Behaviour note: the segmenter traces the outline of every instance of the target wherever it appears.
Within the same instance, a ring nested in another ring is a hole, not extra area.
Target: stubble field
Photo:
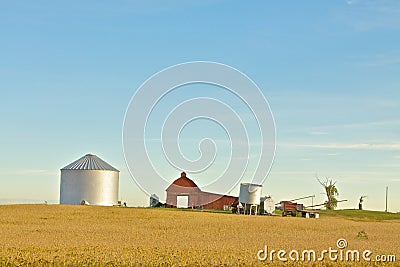
[[[339,238],[345,238],[348,244],[347,249],[362,251],[367,249],[372,251],[371,259],[380,254],[400,256],[400,220],[355,219],[338,216],[334,217],[322,215],[320,219],[293,218],[289,217],[253,216],[159,209],[78,206],[58,205],[10,205],[0,207],[0,265],[66,265],[135,266],[139,265],[206,266],[260,266],[268,264],[282,265],[274,253],[274,260],[259,261],[256,253],[267,245],[269,250],[303,251],[313,249],[318,253],[323,250],[337,249],[336,242]],[[348,262],[338,261],[334,264],[326,255],[324,263],[314,262],[315,265],[326,266],[358,265],[362,264],[371,265],[371,262]],[[309,265],[313,262],[289,261],[284,265]],[[374,262],[376,266],[397,266],[398,258],[397,262],[388,264]]]

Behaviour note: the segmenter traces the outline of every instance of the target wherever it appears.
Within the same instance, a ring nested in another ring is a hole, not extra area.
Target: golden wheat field
[[[275,265],[305,265],[332,266],[372,264],[364,261],[356,263],[339,261],[309,262],[287,260],[285,264],[275,257],[272,262],[268,259],[261,261],[257,258],[257,253],[267,245],[269,250],[299,250],[313,249],[317,251],[332,249],[337,249],[336,242],[339,238],[345,238],[348,244],[347,249],[362,251],[368,249],[373,253],[371,258],[379,254],[400,256],[400,220],[374,221],[360,221],[349,219],[323,216],[319,219],[308,219],[302,218],[240,215],[160,209],[52,205],[10,205],[0,207],[0,265],[7,266],[21,265],[26,266],[51,265],[86,266],[90,265],[105,266],[135,266],[142,265],[151,266],[155,265],[172,266],[252,266]],[[396,262],[391,264],[375,263],[376,266],[396,265]]]

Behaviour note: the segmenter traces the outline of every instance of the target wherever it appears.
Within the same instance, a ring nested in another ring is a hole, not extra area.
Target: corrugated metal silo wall
[[[61,170],[60,199],[60,204],[80,204],[83,199],[91,205],[111,206],[117,204],[118,200],[119,172],[106,170]]]

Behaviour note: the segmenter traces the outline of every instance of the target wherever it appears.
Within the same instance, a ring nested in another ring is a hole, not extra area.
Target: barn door
[[[189,198],[188,196],[177,196],[177,208],[188,208],[188,204]]]

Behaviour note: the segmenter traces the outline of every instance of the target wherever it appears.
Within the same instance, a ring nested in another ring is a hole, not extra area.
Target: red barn
[[[175,180],[166,190],[167,194],[166,205],[168,207],[179,207],[178,198],[185,198],[186,203],[182,206],[190,208],[217,209],[224,209],[224,206],[232,206],[232,204],[238,201],[238,197],[231,196],[212,193],[207,192],[203,192],[192,180],[187,177],[185,172],[181,172],[181,177]]]

